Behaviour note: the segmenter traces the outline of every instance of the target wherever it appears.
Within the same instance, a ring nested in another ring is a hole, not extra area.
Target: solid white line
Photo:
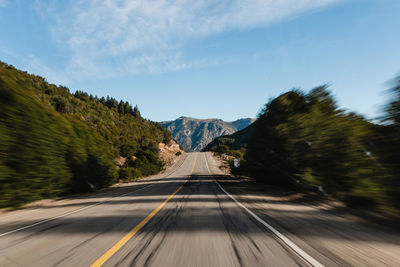
[[[234,201],[237,205],[241,207],[254,217],[255,219],[266,227],[282,241],[301,257],[313,266],[318,267],[322,267],[325,265],[323,265],[316,260],[295,244],[290,240],[269,224],[263,220],[250,210],[237,200],[230,194],[220,185],[218,181],[215,180],[216,183],[221,190]],[[208,165],[207,158],[206,161],[206,165],[209,172],[211,175],[211,172]]]
[[[153,183],[153,184],[148,185],[136,190],[120,195],[113,197],[110,199],[85,207],[62,214],[51,218],[47,219],[19,228],[0,234],[0,237],[2,237],[16,232],[36,226],[60,218],[88,209],[108,202],[112,199],[115,198],[128,195],[142,190],[151,186],[155,185],[157,183]],[[170,173],[163,178],[167,178],[177,171],[178,170],[175,170]],[[182,165],[185,160],[184,158],[184,160],[180,166]]]
[[[151,184],[146,186],[130,192],[116,196],[115,196],[110,199],[100,202],[84,207],[80,208],[79,209],[64,213],[60,215],[47,219],[16,229],[0,234],[0,238],[1,237],[30,228],[57,219],[73,214],[77,213],[84,210],[106,203],[110,201],[115,198],[125,196],[142,190],[155,184]]]
[[[102,204],[109,202],[111,199],[123,196],[129,195],[129,194],[137,192],[154,185],[155,183],[148,185],[136,190],[120,195],[113,197],[112,198],[105,201],[99,202],[86,207],[83,207],[60,215],[47,219],[19,228],[0,234],[0,237],[2,237],[16,232],[36,226],[60,218],[88,209],[99,205]],[[167,178],[177,171],[178,170],[175,170],[170,173],[163,178]],[[183,161],[181,165],[182,165],[184,161]]]

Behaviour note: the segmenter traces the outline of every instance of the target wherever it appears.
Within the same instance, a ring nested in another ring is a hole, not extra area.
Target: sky
[[[340,107],[349,111],[353,111],[372,119],[381,115],[382,108],[388,100],[387,90],[390,86],[390,80],[400,73],[400,0],[392,0],[169,0],[0,0],[0,60],[21,69],[44,77],[52,83],[69,87],[71,91],[81,90],[100,97],[108,95],[138,105],[143,116],[155,121],[172,120],[182,116],[201,118],[218,118],[229,121],[247,117],[254,117],[269,99],[293,88],[299,88],[306,91],[322,84],[328,84]]]

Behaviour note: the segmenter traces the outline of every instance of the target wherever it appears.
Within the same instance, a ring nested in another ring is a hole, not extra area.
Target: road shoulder
[[[16,228],[25,227],[26,221],[29,220],[29,226],[70,215],[107,202],[116,197],[126,194],[132,193],[143,189],[174,173],[183,163],[187,157],[186,153],[181,156],[170,166],[162,172],[158,174],[141,178],[132,182],[122,183],[116,184],[110,187],[88,193],[77,194],[53,199],[46,199],[33,202],[17,210],[12,210],[2,209],[0,212],[0,236],[16,229],[15,224],[20,226]]]
[[[209,164],[213,172],[221,174],[217,178],[221,185],[238,200],[255,213],[276,228],[296,244],[312,256],[325,265],[353,265],[380,266],[385,265],[394,266],[400,264],[400,235],[398,231],[372,223],[352,214],[350,210],[343,207],[323,203],[302,201],[294,192],[284,189],[242,180],[222,172],[219,168],[221,163],[214,159],[215,163]]]

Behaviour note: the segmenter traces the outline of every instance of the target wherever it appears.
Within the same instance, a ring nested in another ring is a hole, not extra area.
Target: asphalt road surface
[[[170,168],[163,174],[95,194],[90,194],[43,204],[24,210],[0,214],[0,266],[179,266],[314,266],[343,265],[343,262],[331,261],[301,242],[293,238],[280,228],[270,223],[259,209],[255,209],[235,195],[230,195],[223,183],[219,184],[216,180],[220,174],[215,159],[208,153],[189,153],[184,155]],[[389,260],[385,258],[378,261],[384,265],[396,264],[397,257]],[[394,254],[399,247],[397,243],[392,242]],[[349,254],[358,253],[350,250]]]

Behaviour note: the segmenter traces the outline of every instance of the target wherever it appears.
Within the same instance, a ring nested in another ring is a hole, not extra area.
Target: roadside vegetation
[[[108,186],[120,180],[126,180],[159,172],[164,165],[159,158],[158,142],[169,143],[172,138],[170,132],[157,123],[142,118],[138,107],[132,107],[128,102],[118,101],[113,98],[99,98],[80,91],[71,94],[68,88],[47,83],[44,78],[20,71],[0,61],[0,207],[17,207],[26,203],[40,199],[54,197],[69,193],[83,192]],[[122,159],[117,164],[116,159]]]
[[[303,190],[323,192],[343,201],[351,207],[372,209],[400,213],[400,76],[393,81],[392,97],[386,108],[386,113],[379,124],[370,122],[360,115],[340,109],[326,86],[316,88],[307,93],[299,90],[291,90],[268,102],[261,111],[256,122],[249,127],[233,135],[217,138],[206,148],[219,154],[223,153],[242,159],[240,174],[252,177],[261,182],[277,185],[294,187]]]

